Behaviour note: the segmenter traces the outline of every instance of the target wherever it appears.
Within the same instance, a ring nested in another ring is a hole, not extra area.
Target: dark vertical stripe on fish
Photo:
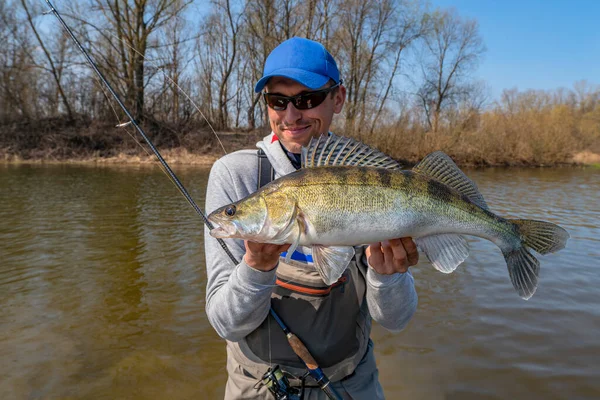
[[[449,204],[453,202],[453,197],[451,192],[448,187],[441,183],[433,179],[429,179],[427,185],[427,191],[429,195],[435,198],[436,197],[444,202]]]
[[[386,187],[390,187],[391,186],[391,182],[392,176],[391,171],[390,171],[386,169],[382,169],[378,170],[380,176],[381,184]]]

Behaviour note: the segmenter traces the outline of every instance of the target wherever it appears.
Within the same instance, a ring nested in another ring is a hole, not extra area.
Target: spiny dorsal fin
[[[313,138],[307,147],[302,147],[302,168],[312,168],[324,166],[353,166],[372,167],[392,169],[401,169],[401,165],[390,157],[379,151],[370,147],[365,144],[348,137],[343,137],[332,134],[328,135],[321,135],[318,139]]]
[[[482,195],[479,191],[475,183],[468,178],[458,167],[449,156],[441,151],[437,151],[428,155],[418,164],[413,169],[413,171],[426,175],[458,191],[469,198],[472,202],[487,210],[488,207]]]

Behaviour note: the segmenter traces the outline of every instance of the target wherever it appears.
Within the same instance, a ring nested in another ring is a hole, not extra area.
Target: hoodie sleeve
[[[369,311],[373,319],[385,328],[393,332],[399,332],[405,328],[415,312],[417,307],[418,297],[414,285],[414,280],[412,275],[409,270],[405,273],[397,273],[390,275],[383,275],[379,274],[369,266],[364,252],[360,258],[363,267],[366,271],[367,294],[366,294]]]
[[[211,325],[222,338],[232,341],[239,341],[259,326],[269,313],[271,294],[276,281],[275,270],[264,272],[252,268],[243,261],[245,250],[243,240],[225,239],[225,242],[237,260],[237,265],[229,258],[216,239],[209,235],[209,229],[205,227],[204,235],[207,272],[206,311]],[[248,188],[256,185],[255,170],[249,171],[256,162],[239,163],[249,173],[240,175],[231,173],[232,167],[236,167],[236,158],[229,158],[229,163],[219,159],[212,167],[208,181],[205,207],[207,214],[224,205],[238,200],[249,194]]]

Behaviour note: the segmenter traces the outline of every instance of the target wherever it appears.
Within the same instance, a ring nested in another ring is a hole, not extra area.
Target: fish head
[[[245,199],[223,206],[211,213],[208,217],[209,222],[215,227],[210,230],[210,235],[216,238],[236,238],[250,240],[255,240],[259,239],[267,218],[267,208],[263,197],[259,195],[251,195]]]
[[[295,227],[294,223],[298,214],[295,199],[276,191],[261,191],[235,203],[229,204],[218,209],[209,215],[208,220],[215,226],[209,233],[216,238],[236,238],[264,243],[275,243],[279,244],[286,243]]]

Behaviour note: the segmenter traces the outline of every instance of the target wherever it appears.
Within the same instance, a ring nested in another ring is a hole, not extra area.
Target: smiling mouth
[[[298,133],[306,131],[311,126],[306,126],[304,127],[296,127],[294,128],[286,127],[283,129],[293,134],[296,133]]]

